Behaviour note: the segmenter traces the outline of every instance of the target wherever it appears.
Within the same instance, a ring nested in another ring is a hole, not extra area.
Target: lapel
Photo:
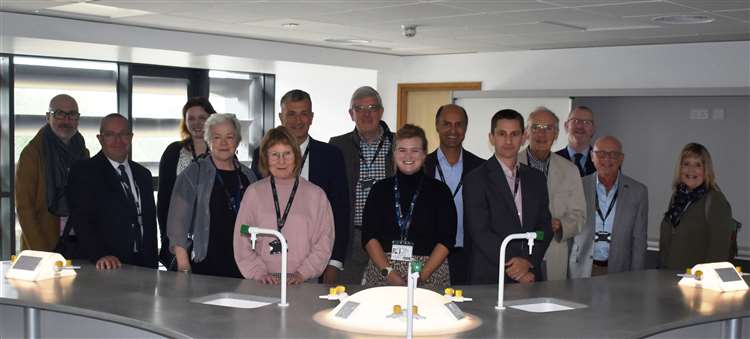
[[[500,199],[506,206],[507,210],[513,214],[512,218],[515,222],[515,224],[520,226],[520,221],[518,217],[518,212],[513,199],[513,195],[505,177],[503,170],[496,157],[493,154],[486,164],[488,165],[487,172],[488,179],[491,185],[490,187],[496,187],[489,192],[495,192],[500,195]],[[519,189],[523,191],[524,181],[522,177]],[[518,175],[520,175],[520,166]]]
[[[424,170],[425,168],[425,173],[428,177],[433,178],[435,178],[437,169],[435,168],[438,164],[437,155],[438,150],[436,148],[436,150],[426,156]]]
[[[317,177],[325,171],[318,170],[319,166],[323,164],[319,163],[323,160],[318,153],[318,141],[314,139],[310,136],[308,136],[309,139],[308,144],[309,152],[307,161],[309,165],[309,170],[308,174],[310,180],[308,181],[315,183],[320,186],[318,183],[322,182],[321,178]]]
[[[105,182],[105,185],[108,186],[110,191],[113,192],[119,201],[121,206],[127,206],[133,208],[135,207],[126,194],[120,181],[119,173],[112,165],[107,157],[101,152],[98,160],[101,174]]]
[[[625,218],[625,213],[624,209],[626,206],[626,200],[629,194],[629,184],[625,180],[624,175],[620,174],[620,177],[618,181],[618,195],[617,200],[615,203],[615,214],[612,226],[612,243],[615,243],[615,239],[619,237],[619,231],[623,231],[620,226],[623,222],[623,218]]]
[[[530,200],[532,197],[526,192],[530,192],[529,173],[532,169],[528,167],[524,166],[519,166],[518,171],[518,175],[520,179],[520,189],[522,196],[522,215],[526,217],[523,218],[523,223],[521,227],[522,230],[526,229],[531,231],[532,227],[528,227],[529,223],[530,223],[529,218],[535,211],[531,211],[532,205]],[[516,219],[520,225],[520,221],[516,213]]]

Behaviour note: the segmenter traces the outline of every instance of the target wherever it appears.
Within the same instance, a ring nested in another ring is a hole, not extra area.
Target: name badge
[[[365,189],[371,189],[375,182],[375,179],[371,178],[367,179],[362,179],[360,180],[362,188]]]
[[[411,261],[412,257],[413,247],[413,243],[408,241],[398,240],[397,241],[393,241],[392,245],[391,254],[391,260],[396,261]]]

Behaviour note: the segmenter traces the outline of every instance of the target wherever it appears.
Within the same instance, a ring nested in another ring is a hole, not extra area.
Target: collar
[[[452,165],[448,162],[447,158],[440,147],[438,147],[437,152],[437,159],[439,163],[443,163],[451,167],[457,166],[462,164],[463,162],[463,148],[461,148],[461,149],[458,162],[454,165]]]
[[[379,133],[377,137],[374,141],[375,144],[379,143],[385,134],[385,128],[383,127],[382,120],[380,125],[379,123]],[[367,144],[364,137],[360,134],[358,129],[355,126],[355,134],[357,138],[359,143],[365,142]]]
[[[304,153],[305,149],[309,146],[310,140],[310,136],[308,135],[303,143],[301,143],[299,147],[301,152]]]
[[[497,160],[501,167],[506,177],[516,177],[514,176],[518,174],[519,164],[518,159],[513,169],[510,168],[505,165],[501,160],[501,159],[496,156],[495,157],[496,161]]]
[[[527,146],[526,149],[526,153],[528,157],[529,163],[533,162],[532,161],[540,163],[545,163],[543,164],[549,163],[552,156],[552,154],[551,150],[547,158],[548,159],[542,160],[536,159],[530,149],[531,148]]]
[[[574,157],[576,153],[579,153],[577,151],[570,146],[570,144],[569,143],[566,147],[568,153],[571,160],[574,160]],[[588,156],[592,148],[590,144],[588,148],[585,152],[581,153],[583,155],[582,159],[586,159]]]
[[[119,175],[119,166],[122,165],[125,167],[126,171],[129,170],[130,166],[129,165],[129,161],[126,159],[125,161],[121,163],[113,160],[105,156],[105,157],[108,161],[113,167],[117,172]]]
[[[600,187],[604,189],[604,191],[608,193],[610,193],[617,190],[619,186],[619,180],[621,176],[621,172],[619,171],[618,170],[618,174],[614,183],[611,190],[608,192],[606,190],[606,188],[603,183],[599,180],[599,178],[598,172],[594,172],[595,178],[596,187]]]

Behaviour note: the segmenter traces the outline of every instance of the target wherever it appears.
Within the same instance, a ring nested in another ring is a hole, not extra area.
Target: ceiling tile
[[[348,12],[339,14],[314,16],[316,15],[306,15],[306,18],[311,20],[356,26],[361,26],[387,22],[396,22],[399,24],[411,24],[422,19],[427,18],[447,17],[465,14],[469,14],[470,11],[452,8],[429,3],[419,3],[410,5],[387,7],[382,8]]]
[[[714,21],[713,22],[701,24],[672,24],[674,25],[660,23],[657,25],[661,26],[663,31],[674,32],[696,34],[728,33],[731,32],[742,32],[750,30],[748,23],[733,19],[716,16],[714,16]],[[634,20],[642,21],[645,24],[653,23],[652,19],[658,16],[649,16],[645,17],[640,17]]]
[[[601,5],[614,4],[640,3],[647,1],[655,1],[653,0],[538,0],[538,1],[552,4],[565,7],[581,7]]]
[[[694,12],[694,9],[670,3],[657,1],[647,2],[621,4],[595,5],[584,7],[579,7],[579,9],[592,13],[621,17],[652,15],[675,14],[690,12]]]
[[[669,1],[677,4],[686,6],[697,9],[708,11],[726,10],[743,9],[750,9],[750,1],[746,0],[671,0]]]
[[[516,11],[531,10],[561,7],[557,5],[537,1],[523,0],[485,1],[469,0],[442,0],[439,4],[455,8],[468,10],[474,12],[480,13],[497,12]]]

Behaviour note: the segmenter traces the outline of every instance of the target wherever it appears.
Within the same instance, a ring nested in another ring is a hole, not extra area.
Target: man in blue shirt
[[[591,143],[595,130],[593,111],[589,108],[585,106],[576,106],[570,113],[564,125],[566,131],[568,135],[569,144],[564,148],[555,153],[571,161],[578,167],[581,178],[596,171],[591,156]]]
[[[440,106],[436,114],[435,126],[439,136],[440,144],[438,148],[427,156],[424,167],[426,174],[444,182],[452,192],[457,214],[457,233],[455,245],[448,258],[450,270],[451,285],[460,285],[467,284],[467,258],[464,249],[464,244],[468,243],[464,236],[463,223],[463,204],[462,191],[464,174],[469,172],[483,163],[482,159],[462,148],[468,122],[468,115],[463,107],[452,104]]]

